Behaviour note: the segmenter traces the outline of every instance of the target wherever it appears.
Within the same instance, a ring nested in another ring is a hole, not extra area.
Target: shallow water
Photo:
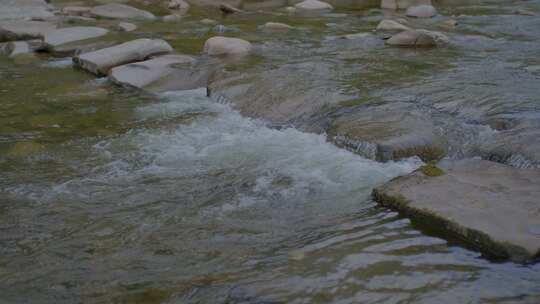
[[[388,303],[413,302],[508,303],[512,300],[534,303],[540,291],[540,267],[491,263],[464,249],[448,245],[444,240],[424,235],[412,227],[409,221],[388,210],[376,207],[369,197],[372,187],[420,166],[420,160],[410,159],[400,162],[378,163],[335,147],[321,135],[302,133],[292,128],[279,130],[267,128],[263,122],[243,117],[225,105],[213,102],[205,97],[206,90],[171,92],[134,108],[129,117],[140,126],[121,134],[70,141],[35,153],[4,172],[2,180],[0,269],[3,303],[329,303]]]
[[[451,5],[436,4],[444,15],[469,14],[459,18],[460,26],[447,32],[454,44],[447,49],[409,50],[385,47],[379,38],[351,42],[337,37],[344,34],[371,31],[382,17],[381,10],[337,10],[349,16],[302,19],[266,12],[226,19],[196,9],[180,25],[142,24],[138,33],[115,35],[111,40],[147,36],[166,38],[179,52],[198,54],[205,39],[217,32],[197,22],[204,17],[214,18],[229,27],[232,35],[248,39],[256,44],[256,55],[245,62],[224,67],[231,72],[260,73],[281,67],[290,83],[269,93],[310,92],[341,95],[328,103],[307,102],[295,106],[313,116],[284,111],[295,123],[276,124],[270,120],[274,104],[248,104],[247,113],[263,119],[250,119],[227,105],[207,98],[205,90],[170,92],[156,96],[122,89],[70,67],[69,59],[42,58],[38,61],[20,62],[0,58],[0,304],[23,303],[540,303],[540,266],[490,262],[476,253],[418,231],[409,220],[376,205],[370,198],[372,188],[422,165],[417,157],[382,164],[334,146],[324,134],[333,119],[347,121],[349,115],[371,110],[368,106],[398,102],[412,104],[423,113],[430,113],[457,155],[481,155],[477,146],[484,140],[492,146],[491,138],[522,122],[517,139],[539,129],[525,124],[538,121],[538,65],[539,17],[513,15],[513,1],[481,1],[477,4]],[[281,21],[297,26],[297,30],[279,36],[259,30],[262,21]],[[440,19],[410,21],[432,29]],[[520,3],[518,7],[538,10],[538,0]],[[516,166],[529,166],[530,159],[513,158]],[[501,145],[515,146],[505,137]]]

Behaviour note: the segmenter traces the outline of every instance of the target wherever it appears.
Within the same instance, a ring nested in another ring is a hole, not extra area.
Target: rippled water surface
[[[412,104],[423,113],[431,113],[436,126],[448,134],[448,144],[457,147],[456,155],[471,153],[482,135],[490,145],[519,146],[519,137],[536,135],[539,109],[539,17],[513,15],[514,2],[478,1],[483,4],[438,5],[443,15],[462,15],[459,28],[449,33],[454,45],[448,49],[408,50],[384,47],[380,40],[348,41],[336,37],[345,33],[371,31],[384,14],[378,10],[337,11],[350,16],[300,20],[269,14],[262,17],[292,23],[301,30],[277,37],[257,30],[261,22],[244,17],[224,21],[235,33],[257,44],[257,56],[229,70],[265,71],[281,65],[292,83],[282,90],[317,90],[362,98],[329,105],[302,104],[300,108],[321,107],[319,112],[295,127],[280,127],[256,115],[275,108],[265,104],[249,107],[256,119],[242,115],[230,105],[206,98],[206,89],[170,92],[154,96],[115,87],[106,81],[71,68],[69,59],[40,58],[40,62],[0,61],[0,304],[29,303],[486,303],[540,303],[540,266],[489,262],[475,253],[419,231],[407,219],[377,205],[369,198],[373,187],[412,171],[423,163],[416,157],[382,164],[334,146],[321,130],[331,118],[353,116],[368,110],[362,102]],[[198,53],[207,35],[193,19],[199,18],[197,10],[180,31],[160,24],[144,24],[140,31],[168,39],[179,52]],[[494,129],[506,119],[519,126],[517,136]],[[538,10],[538,1],[519,2],[521,9]],[[532,162],[524,156],[517,165],[529,166]],[[501,144],[488,136],[505,136]]]
[[[172,92],[134,108],[130,115],[141,126],[104,139],[73,140],[35,154],[18,164],[4,164],[1,222],[1,274],[2,298],[7,303],[74,303],[78,302],[157,303],[398,303],[407,301],[433,303],[456,301],[462,303],[528,301],[534,303],[532,296],[540,292],[540,272],[538,267],[491,263],[466,250],[448,245],[445,241],[424,235],[412,227],[409,221],[390,211],[376,207],[369,197],[372,187],[398,175],[411,171],[420,164],[414,158],[401,162],[379,163],[365,159],[327,143],[324,136],[302,133],[294,129],[268,129],[262,122],[242,117],[227,106],[212,102],[205,97],[205,89],[185,92]]]

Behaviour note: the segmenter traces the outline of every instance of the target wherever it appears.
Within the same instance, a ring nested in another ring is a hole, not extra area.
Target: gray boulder
[[[395,179],[385,185],[374,190],[374,199],[382,205],[398,211],[409,217],[421,227],[425,227],[445,238],[459,241],[465,245],[483,253],[488,257],[499,259],[509,259],[519,262],[531,261],[540,256],[540,170],[532,169],[518,169],[498,163],[476,159],[467,159],[459,161],[442,161],[438,166],[428,165],[409,175]]]
[[[122,19],[145,20],[154,20],[156,17],[152,13],[142,10],[136,8],[128,5],[117,3],[113,3],[93,7],[89,14],[94,17],[100,18],[115,19]]]
[[[9,21],[4,21],[0,22],[0,42],[7,41],[27,40],[30,39],[42,38],[48,32],[56,29],[56,26],[53,24],[48,22],[34,21],[13,20]]]
[[[163,55],[145,61],[133,63],[112,68],[109,74],[109,78],[114,82],[121,85],[142,89],[152,92],[160,92],[176,90],[185,90],[206,87],[208,74],[204,69],[192,68],[196,61],[193,57],[184,55]]]
[[[138,39],[111,47],[79,55],[74,57],[73,60],[76,65],[92,73],[99,75],[106,75],[111,68],[133,62],[142,61],[152,56],[170,53],[174,50],[172,48],[166,41],[159,39]]]
[[[98,27],[93,27],[78,26],[72,27],[58,29],[51,31],[47,32],[44,37],[44,41],[48,48],[54,49],[56,47],[61,45],[83,40],[99,37],[106,35],[109,31],[106,29]]]

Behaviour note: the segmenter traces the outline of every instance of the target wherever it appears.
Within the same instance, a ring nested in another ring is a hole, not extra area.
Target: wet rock
[[[51,8],[48,3],[44,0],[0,0],[0,20],[9,20],[29,18],[41,18],[45,19],[54,17],[54,15],[51,11]]]
[[[292,29],[295,28],[291,26],[283,23],[273,22],[267,22],[267,23],[263,25],[263,28],[267,30],[274,31],[287,31]]]
[[[5,52],[7,56],[13,57],[22,54],[26,54],[36,52],[36,51],[43,50],[45,46],[42,40],[37,39],[37,40],[20,41],[10,42],[5,46]]]
[[[137,29],[137,26],[135,24],[126,22],[122,22],[117,25],[119,26],[117,26],[120,31],[129,32],[133,31]]]
[[[419,5],[417,6],[412,6],[407,9],[406,14],[406,15],[410,17],[421,18],[430,18],[438,14],[436,10],[433,6],[429,5]]]
[[[81,6],[67,6],[63,8],[62,8],[61,12],[64,14],[68,15],[77,16],[83,16],[91,11],[92,8],[91,7]]]
[[[540,170],[528,169],[519,169],[489,161],[474,159],[467,159],[458,161],[443,161],[437,165],[443,172],[437,176],[428,176],[420,170],[409,175],[395,179],[385,185],[374,190],[373,194],[376,201],[382,205],[401,212],[426,229],[443,237],[460,242],[483,253],[488,257],[499,259],[509,259],[519,262],[528,262],[540,256],[540,238],[536,231],[540,224]]]
[[[35,21],[31,21],[13,20],[11,21],[6,21],[0,22],[0,42],[5,41],[27,40],[30,39],[42,38],[48,32],[56,29],[56,27],[53,23],[47,22]]]
[[[170,14],[172,15],[167,15],[162,17],[163,22],[172,23],[181,21],[182,17],[182,16],[175,14]]]
[[[106,29],[98,27],[92,27],[78,26],[76,27],[71,27],[58,29],[51,31],[47,32],[44,37],[44,41],[47,46],[47,48],[53,51],[57,47],[61,45],[83,40],[99,37],[106,35],[109,31]]]
[[[306,0],[304,1],[299,3],[295,5],[296,11],[298,13],[304,13],[308,14],[315,13],[319,14],[320,13],[325,13],[329,12],[333,10],[333,6],[325,2],[320,1],[316,0]]]
[[[442,135],[438,133],[436,125],[429,115],[407,103],[395,102],[388,104],[366,107],[338,117],[332,123],[328,132],[329,137],[337,144],[368,158],[383,161],[394,160],[416,156],[425,161],[432,161],[441,159],[446,153],[445,149],[447,145]]]
[[[406,9],[409,7],[419,5],[431,5],[431,0],[382,0],[381,3],[381,8],[386,9]]]
[[[111,47],[91,52],[76,56],[73,59],[74,63],[80,67],[92,73],[99,75],[106,75],[111,68],[133,62],[142,61],[152,56],[169,53],[173,51],[172,47],[165,41],[160,39],[138,39]]]
[[[536,13],[532,11],[527,10],[523,10],[519,9],[521,10],[517,10],[516,9],[515,14],[519,15],[528,16],[536,16]]]
[[[378,25],[376,29],[378,31],[402,31],[411,30],[410,28],[404,25],[393,20],[382,20]]]
[[[255,70],[248,73],[231,73],[220,71],[214,74],[209,85],[209,90],[213,99],[233,103],[234,107],[246,116],[261,118],[277,126],[293,124],[300,129],[312,127],[309,117],[315,115],[325,107],[334,105],[351,97],[344,95],[335,78],[336,67],[334,63],[317,61],[315,62],[305,62],[294,64],[287,64],[275,69],[260,71]],[[321,120],[317,119],[313,128],[318,128]]]
[[[114,82],[121,85],[129,86],[153,92],[158,92],[182,90],[186,90],[206,87],[208,75],[208,72],[203,69],[196,68],[192,68],[196,61],[193,57],[182,55],[164,55],[145,61],[119,66],[112,69],[109,74],[109,78]]]
[[[94,7],[90,12],[90,15],[100,18],[117,19],[122,19],[145,20],[154,20],[156,17],[152,13],[142,10],[133,7],[128,5],[116,3],[112,3]]]
[[[213,56],[226,55],[231,55],[240,56],[247,55],[251,52],[252,46],[250,42],[237,38],[232,38],[217,36],[209,39],[205,42],[203,52]]]
[[[407,46],[428,47],[443,46],[449,44],[449,38],[441,33],[431,31],[423,30],[407,30],[409,31],[404,31],[392,36],[392,37],[385,42],[389,45],[398,46]]]

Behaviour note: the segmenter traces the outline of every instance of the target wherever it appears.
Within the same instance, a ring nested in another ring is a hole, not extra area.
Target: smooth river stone
[[[118,84],[130,86],[138,88],[143,88],[158,80],[168,76],[175,71],[175,65],[187,64],[191,64],[195,62],[195,58],[185,55],[164,55],[140,62],[133,63],[112,68],[109,74],[109,78],[114,82]]]
[[[51,8],[48,3],[44,0],[0,0],[0,20],[7,20],[29,18],[50,18],[55,16],[51,11],[50,12]]]
[[[4,21],[0,22],[0,42],[5,41],[27,40],[28,39],[42,38],[48,32],[56,29],[56,25],[48,22],[36,21],[11,20],[9,21]]]
[[[457,161],[442,161],[437,165],[445,172],[438,176],[429,176],[419,170],[409,175],[395,179],[373,191],[375,200],[382,205],[398,211],[409,217],[414,221],[432,232],[444,237],[460,241],[465,245],[473,248],[492,258],[503,259],[510,259],[517,262],[528,262],[540,256],[540,236],[537,231],[540,224],[540,169],[519,169],[498,163],[477,159],[466,159]]]
[[[209,39],[205,42],[203,51],[208,54],[213,56],[226,55],[236,55],[240,56],[249,54],[253,46],[248,41],[237,38],[233,38],[218,36]]]
[[[111,68],[133,62],[142,61],[152,56],[170,53],[174,50],[172,48],[166,41],[159,39],[138,39],[110,47],[76,56],[73,59],[74,63],[84,69],[98,75],[106,75]]]
[[[115,19],[122,19],[145,20],[152,20],[157,19],[152,13],[142,10],[136,8],[128,5],[117,3],[112,3],[93,7],[89,14],[94,17],[100,18]]]
[[[76,27],[71,27],[58,29],[51,31],[47,32],[44,37],[44,41],[47,46],[53,48],[65,44],[88,39],[100,37],[106,35],[109,31],[106,29],[98,27],[92,27],[78,26]]]

